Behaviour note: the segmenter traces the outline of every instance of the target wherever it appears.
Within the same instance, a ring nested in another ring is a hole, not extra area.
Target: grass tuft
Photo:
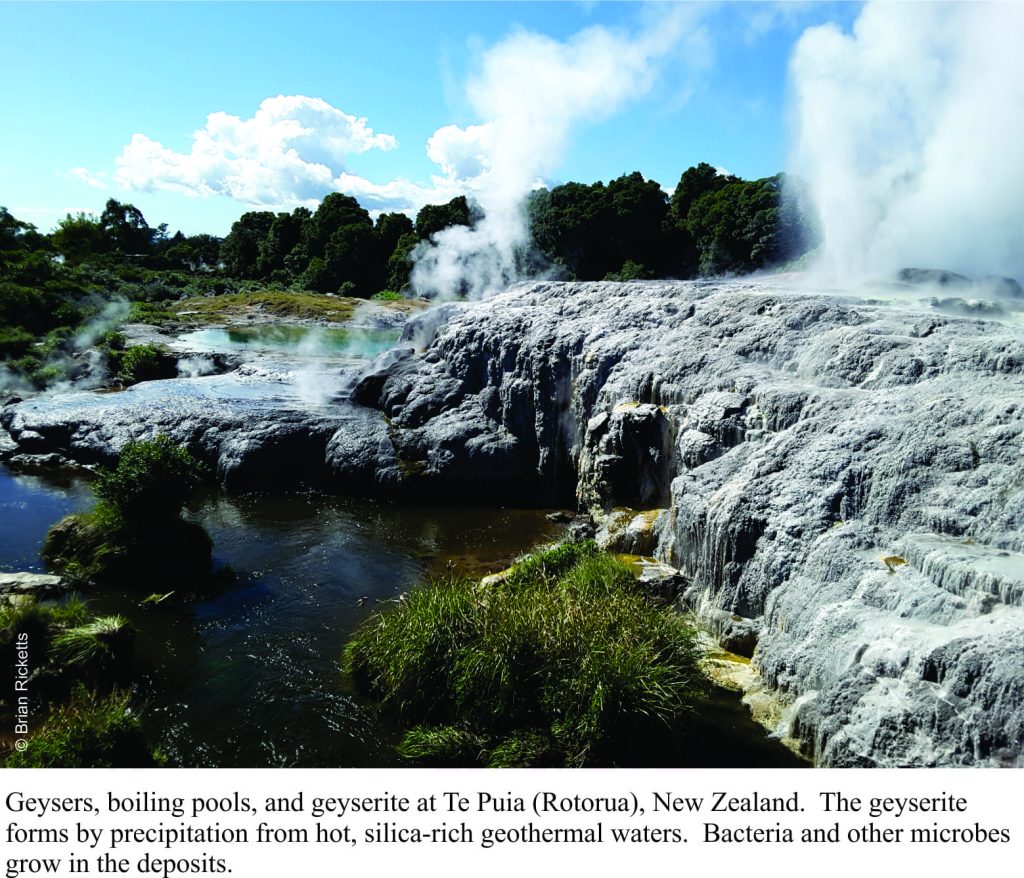
[[[131,696],[129,692],[116,692],[107,696],[101,696],[79,684],[68,703],[56,709],[39,729],[28,738],[27,747],[23,752],[13,751],[4,761],[5,767],[139,767],[156,765],[160,761],[145,743],[139,718],[130,706]]]
[[[75,594],[58,603],[40,603],[32,596],[19,596],[16,600],[0,604],[0,647],[6,648],[15,642],[19,634],[27,633],[31,642],[44,649],[59,631],[69,626],[81,624],[87,618],[86,604]]]
[[[445,754],[459,754],[452,762],[466,762],[467,748],[456,743],[477,740],[475,762],[494,765],[573,765],[617,763],[646,727],[679,724],[703,690],[695,631],[680,615],[651,606],[639,592],[629,568],[588,541],[535,553],[520,561],[502,582],[489,586],[451,575],[411,591],[403,602],[366,620],[344,648],[343,665],[356,687],[377,700],[411,726],[399,750],[409,758],[437,760]]]
[[[55,657],[66,666],[78,666],[93,667],[112,663],[131,651],[134,644],[135,630],[125,617],[118,615],[97,617],[85,624],[65,629],[53,639],[52,650]]]
[[[407,731],[397,748],[400,755],[404,758],[421,763],[445,765],[476,763],[484,746],[482,740],[471,732],[450,725],[429,727],[425,726],[415,726]]]

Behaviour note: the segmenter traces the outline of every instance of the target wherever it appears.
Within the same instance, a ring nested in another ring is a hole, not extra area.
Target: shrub
[[[139,717],[130,707],[131,693],[117,692],[104,697],[79,685],[75,690],[69,703],[54,710],[46,721],[29,739],[26,751],[10,753],[5,760],[6,767],[143,767],[160,764],[160,759],[145,743]]]
[[[344,648],[343,666],[357,688],[376,699],[409,726],[399,751],[411,759],[501,765],[554,765],[615,764],[625,760],[647,733],[679,725],[704,687],[694,629],[677,613],[652,607],[640,593],[628,567],[588,542],[565,545],[524,558],[499,584],[488,586],[458,577],[439,579],[411,591],[402,602],[367,619]]]
[[[27,353],[36,340],[31,333],[20,327],[0,327],[0,358],[20,357]]]
[[[379,301],[400,301],[405,298],[401,293],[393,290],[382,290],[371,297],[372,300]]]
[[[123,382],[129,384],[171,376],[174,372],[168,365],[166,356],[160,348],[152,344],[143,344],[129,347],[120,353],[118,377]]]
[[[642,264],[631,260],[626,260],[618,272],[609,272],[604,279],[608,281],[615,281],[626,282],[630,281],[652,279],[656,277],[655,273]]]
[[[201,465],[185,448],[174,443],[168,436],[160,434],[154,440],[133,440],[124,445],[115,468],[100,470],[92,487],[94,494],[124,517],[130,519],[136,516],[147,518],[172,518],[180,515],[184,505],[201,483]]]
[[[92,487],[99,502],[91,512],[67,516],[50,528],[40,554],[52,568],[69,577],[84,582],[106,581],[130,585],[142,578],[147,586],[176,584],[181,577],[199,580],[210,575],[212,542],[204,527],[180,518],[184,505],[201,482],[201,465],[187,450],[160,434],[154,440],[130,441],[124,448],[114,469],[100,469]]]
[[[113,351],[123,351],[126,346],[126,339],[123,333],[117,330],[108,330],[103,335],[101,341],[101,347],[106,350]]]

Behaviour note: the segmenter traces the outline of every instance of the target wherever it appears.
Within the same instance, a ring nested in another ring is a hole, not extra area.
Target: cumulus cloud
[[[791,66],[796,106],[794,170],[809,182],[824,235],[823,265],[840,281],[887,273],[904,266],[941,267],[976,275],[996,273],[1024,278],[1024,169],[1019,157],[1024,131],[1024,5],[1006,3],[914,4],[868,3],[849,34],[831,24],[806,30],[796,47]]]
[[[374,132],[365,119],[350,115],[315,97],[281,96],[265,99],[250,119],[215,111],[193,136],[189,151],[177,151],[143,133],[135,133],[116,161],[115,183],[126,190],[170,190],[197,197],[226,196],[251,207],[288,208],[298,205],[314,207],[327,192],[340,191],[355,197],[371,212],[394,210],[412,212],[427,203],[442,203],[464,193],[478,200],[488,212],[492,232],[500,226],[500,252],[507,254],[524,233],[518,206],[524,194],[551,179],[573,131],[582,124],[599,122],[651,88],[661,65],[677,51],[687,67],[699,67],[709,60],[709,40],[697,21],[701,13],[696,5],[663,6],[642,10],[640,31],[632,34],[602,27],[589,27],[564,42],[526,31],[516,31],[483,54],[478,71],[466,85],[467,100],[480,121],[466,126],[448,125],[438,128],[426,142],[426,155],[438,168],[425,182],[401,178],[377,182],[351,172],[348,157],[374,149],[389,150],[398,147],[393,135]],[[83,180],[97,179],[84,168],[73,172]]]
[[[281,206],[314,202],[333,187],[335,179],[344,174],[347,157],[373,149],[390,150],[398,145],[393,135],[374,132],[365,119],[350,115],[318,98],[297,95],[266,98],[252,117],[247,119],[223,112],[209,114],[205,127],[194,133],[190,152],[177,152],[141,133],[135,133],[116,161],[115,181],[125,189],[178,191],[193,196],[225,195],[246,204],[257,206]]]
[[[331,181],[329,188],[321,191],[320,195],[332,189],[353,196],[370,212],[391,211],[411,211],[430,203],[443,203],[471,189],[472,181],[465,181],[452,177],[432,177],[432,184],[426,185],[402,178],[381,183],[377,183],[356,175],[343,172]]]
[[[491,155],[494,148],[495,126],[493,121],[479,125],[473,125],[463,128],[453,125],[444,126],[436,131],[427,142],[427,154],[431,161],[439,165],[446,178],[467,180],[478,177],[491,169]]]

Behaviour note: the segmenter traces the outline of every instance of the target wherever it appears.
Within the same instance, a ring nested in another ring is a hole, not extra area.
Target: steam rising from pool
[[[247,399],[260,386],[267,395],[306,408],[319,408],[333,404],[346,395],[359,368],[398,341],[400,332],[397,328],[381,327],[375,323],[375,310],[369,303],[360,303],[348,326],[307,326],[287,324],[258,324],[197,330],[179,337],[177,343],[191,355],[179,361],[179,375],[186,379],[200,379],[209,372],[202,368],[212,354],[227,355],[241,360],[236,371],[228,375],[204,379],[204,393],[220,388],[227,397],[243,392]]]

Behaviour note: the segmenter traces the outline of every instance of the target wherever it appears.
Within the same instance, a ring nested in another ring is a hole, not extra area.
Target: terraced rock
[[[5,408],[2,421],[21,453],[55,453],[94,461],[112,455],[129,435],[161,429],[211,460],[228,486],[311,483],[334,490],[402,496],[460,497],[497,503],[576,504],[600,514],[626,506],[653,518],[654,553],[689,579],[684,599],[718,628],[758,639],[754,660],[763,680],[789,705],[784,720],[817,762],[826,765],[1024,765],[1024,331],[1014,311],[997,320],[951,316],[948,302],[921,298],[912,287],[873,298],[799,289],[781,281],[519,285],[489,300],[421,315],[407,325],[403,344],[352,383],[350,397],[312,411],[290,399],[205,407],[196,400],[152,414],[144,402],[87,399],[25,402]]]

